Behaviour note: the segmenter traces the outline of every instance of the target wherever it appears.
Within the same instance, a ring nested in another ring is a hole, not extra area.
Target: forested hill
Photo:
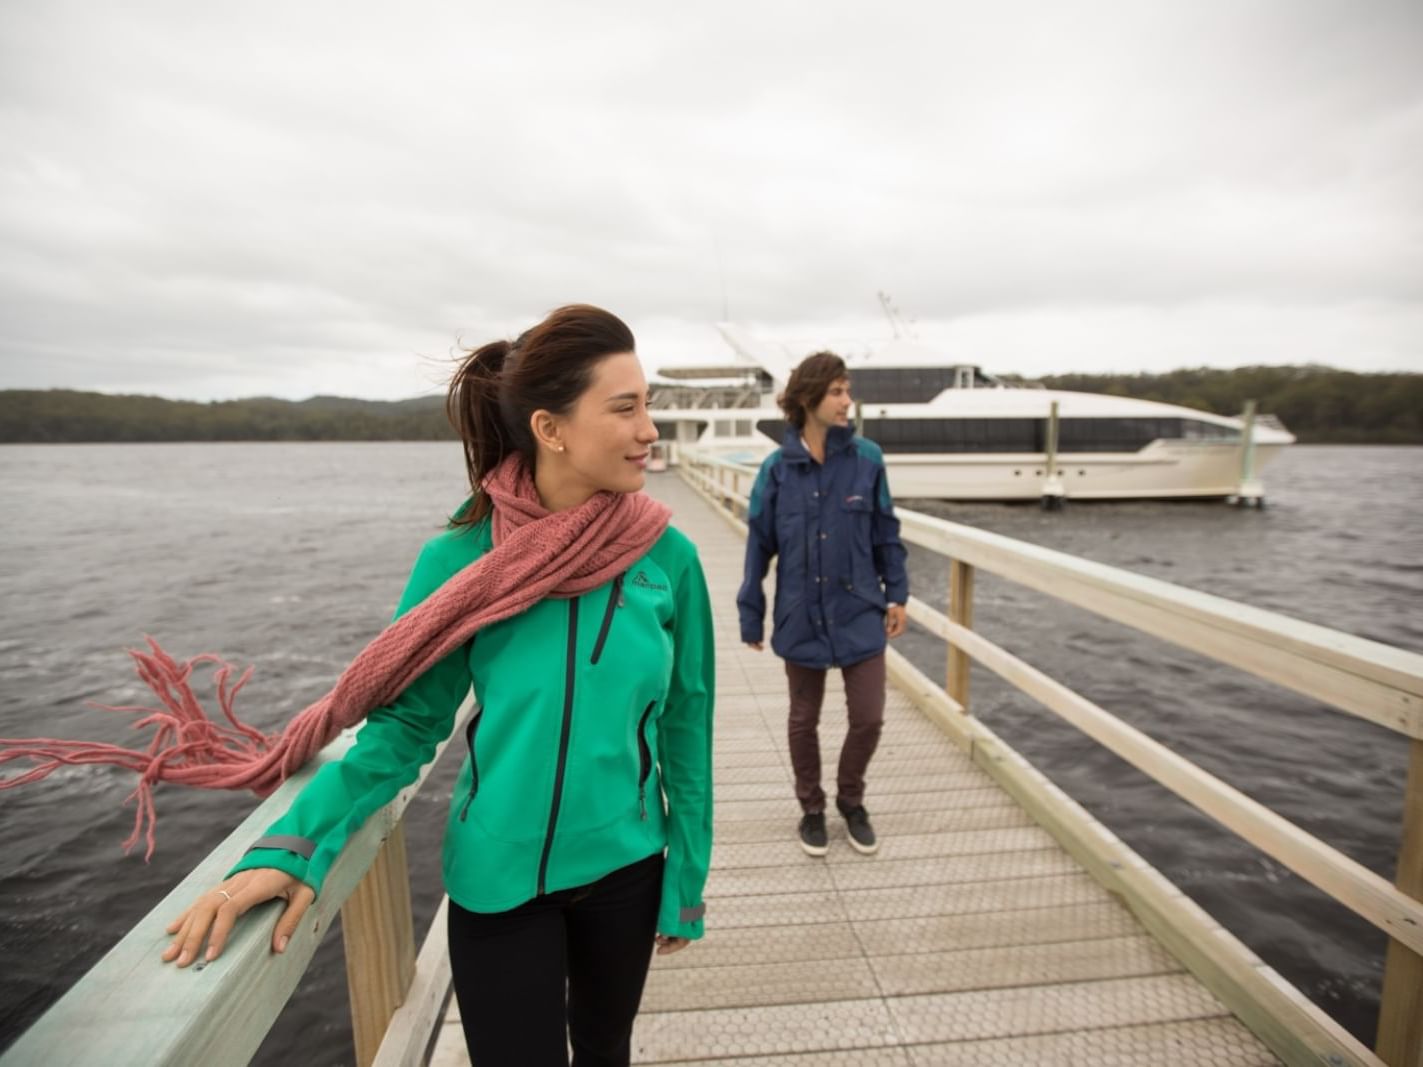
[[[219,441],[260,440],[449,440],[455,437],[445,418],[442,397],[427,397],[389,403],[320,396],[299,402],[263,398],[207,403],[60,390],[36,391],[0,390],[0,443]],[[1239,414],[1248,398],[1257,400],[1260,411],[1278,416],[1302,443],[1372,443],[1423,444],[1423,373],[1360,374],[1315,366],[1237,368],[1232,370],[1184,369],[1162,374],[1116,375],[1058,375],[1040,379],[1047,387],[1153,399],[1228,415]]]
[[[32,391],[0,390],[0,443],[233,441],[266,440],[452,440],[455,436],[445,417],[443,396],[388,402],[321,396],[298,402],[264,398],[205,403],[169,400],[148,396],[116,395],[64,390]]]
[[[1240,414],[1247,400],[1256,399],[1259,412],[1276,415],[1302,443],[1360,443],[1423,444],[1423,373],[1356,373],[1318,366],[1258,366],[1224,370],[1202,368],[1177,370],[1162,374],[1114,375],[1064,374],[1040,379],[1049,388],[1111,394],[1166,402],[1227,415]]]

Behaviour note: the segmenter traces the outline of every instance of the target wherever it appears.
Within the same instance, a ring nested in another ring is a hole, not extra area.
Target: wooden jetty
[[[741,645],[733,608],[744,544],[737,525],[754,471],[684,453],[680,470],[649,484],[700,547],[717,614],[716,838],[704,941],[654,963],[634,1037],[634,1063],[800,1067],[992,1064],[1298,1064],[1423,1066],[1423,656],[914,513],[900,512],[906,539],[952,559],[948,616],[914,600],[910,617],[949,643],[944,687],[892,652],[885,732],[873,766],[874,816],[883,846],[873,858],[853,853],[833,817],[830,855],[815,860],[799,852],[784,726],[786,680],[779,660]],[[414,783],[352,839],[286,955],[273,957],[266,946],[271,915],[250,915],[216,964],[183,972],[156,964],[173,907],[211,885],[303,783],[313,767],[269,799],[3,1057],[3,1064],[245,1064],[282,1008],[339,908],[343,919],[358,1064],[468,1063],[450,996],[442,909],[416,959],[400,817],[422,783]],[[1389,883],[972,631],[973,576],[981,567],[1305,693],[1396,731],[1411,751],[1397,885]],[[1377,1050],[1361,1045],[969,713],[968,661],[990,669],[1390,934]],[[831,675],[821,739],[829,753],[844,735],[837,676]],[[320,759],[337,758],[350,739],[339,739]]]

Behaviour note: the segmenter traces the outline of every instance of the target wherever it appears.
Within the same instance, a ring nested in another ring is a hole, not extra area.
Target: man
[[[881,449],[850,428],[850,379],[843,359],[824,351],[806,358],[792,373],[779,402],[789,422],[782,446],[765,459],[751,493],[743,584],[737,598],[743,642],[759,652],[763,647],[765,604],[762,584],[772,557],[778,557],[772,648],[785,662],[790,694],[788,734],[797,798],[804,813],[799,826],[800,846],[813,857],[828,852],[818,730],[827,669],[840,668],[847,697],[849,726],[838,764],[836,806],[846,822],[850,845],[863,854],[875,853],[879,845],[864,804],[865,774],[881,733],[885,703],[885,641],[905,631],[909,583]]]

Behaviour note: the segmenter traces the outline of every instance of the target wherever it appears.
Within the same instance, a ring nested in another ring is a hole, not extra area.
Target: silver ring
[[[220,888],[216,891],[220,894],[225,897],[228,902],[232,902],[233,900],[232,896],[225,890]]]

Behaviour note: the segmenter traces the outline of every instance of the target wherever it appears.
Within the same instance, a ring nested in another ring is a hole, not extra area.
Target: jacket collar
[[[802,443],[800,431],[792,425],[788,425],[783,438],[782,447],[783,458],[789,462],[809,463],[814,461]],[[827,433],[826,446],[827,459],[831,455],[839,452],[854,449],[854,427],[832,427]]]

